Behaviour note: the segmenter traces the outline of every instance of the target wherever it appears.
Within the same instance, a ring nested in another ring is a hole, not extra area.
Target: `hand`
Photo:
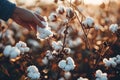
[[[41,21],[45,21],[43,17],[42,17],[37,14],[33,13],[28,10],[22,8],[16,7],[16,9],[15,9],[13,14],[11,18],[17,23],[22,26],[30,30],[34,30],[32,29],[36,30],[36,27],[37,25],[43,28],[45,27],[41,22]]]

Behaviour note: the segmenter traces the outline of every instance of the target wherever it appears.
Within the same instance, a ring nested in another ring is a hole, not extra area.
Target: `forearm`
[[[13,13],[16,6],[14,5],[16,4],[11,3],[7,0],[0,0],[0,19],[2,19],[6,21],[11,17]]]

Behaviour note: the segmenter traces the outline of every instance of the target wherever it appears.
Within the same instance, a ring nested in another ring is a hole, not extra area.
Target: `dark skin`
[[[16,7],[13,14],[11,18],[13,20],[18,24],[28,29],[29,30],[35,30],[36,32],[36,27],[37,25],[43,28],[45,27],[41,22],[41,21],[45,21],[44,18],[39,15],[35,13],[30,12],[29,10],[17,7]]]

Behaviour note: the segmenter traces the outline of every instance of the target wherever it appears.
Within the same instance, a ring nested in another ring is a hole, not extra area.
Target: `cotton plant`
[[[71,73],[68,71],[64,73],[64,76],[66,80],[69,80],[71,76]]]
[[[105,58],[103,59],[103,63],[104,63],[106,67],[111,67],[109,66],[116,67],[119,63],[120,65],[120,55],[115,56],[117,57],[109,58],[110,59]]]
[[[73,59],[71,57],[67,57],[66,60],[61,60],[58,64],[59,67],[65,71],[70,71],[74,69],[75,68],[75,64]]]
[[[38,80],[39,79],[41,75],[37,67],[33,65],[32,65],[28,67],[27,70],[27,75],[29,79],[34,80]]]
[[[87,78],[79,77],[77,80],[90,80]]]
[[[119,29],[118,24],[111,24],[109,28],[110,31],[114,33]]]
[[[107,75],[107,73],[103,73],[101,70],[97,70],[95,75],[96,79],[94,80],[108,80]]]
[[[48,28],[48,22],[46,21],[41,21],[41,23],[45,26],[47,27],[43,28],[42,28],[38,26],[37,27],[37,35],[36,33],[37,38],[43,40],[48,38],[52,36],[53,36],[53,32],[51,30],[49,26]]]
[[[94,19],[91,17],[86,17],[86,19],[81,23],[86,27],[84,28],[88,28],[93,27],[94,23]]]

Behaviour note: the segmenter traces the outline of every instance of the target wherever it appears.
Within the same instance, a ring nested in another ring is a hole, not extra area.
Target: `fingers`
[[[43,20],[39,19],[35,14],[34,20],[33,21],[39,26],[43,28],[45,28],[45,26],[40,22]]]
[[[29,30],[31,30],[31,26],[28,24],[24,22],[18,17],[16,15],[16,17],[12,19],[18,24],[28,29]]]

